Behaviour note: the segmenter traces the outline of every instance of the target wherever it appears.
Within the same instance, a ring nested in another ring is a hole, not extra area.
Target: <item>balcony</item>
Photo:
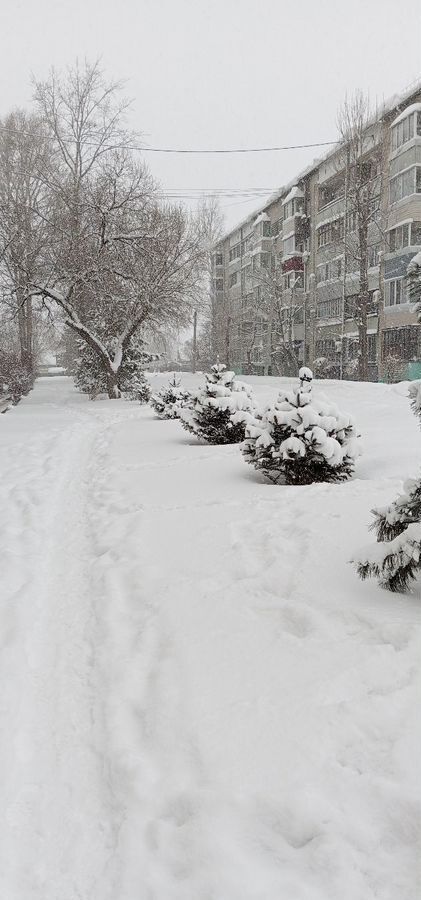
[[[281,265],[282,267],[282,273],[284,274],[291,271],[304,272],[304,264],[301,252],[293,251],[292,255],[283,261]]]

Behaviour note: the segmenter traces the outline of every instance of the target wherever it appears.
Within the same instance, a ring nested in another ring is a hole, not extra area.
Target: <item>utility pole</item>
[[[197,365],[197,310],[195,310],[193,316],[193,337],[192,360],[192,370],[195,374]]]

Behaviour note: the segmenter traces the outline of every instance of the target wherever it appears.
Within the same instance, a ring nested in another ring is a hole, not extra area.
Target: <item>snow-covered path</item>
[[[402,390],[378,385],[331,385],[333,398],[357,415],[367,449],[354,480],[344,485],[285,489],[263,484],[243,462],[237,448],[200,446],[174,422],[160,422],[149,409],[121,402],[88,402],[64,379],[40,379],[30,397],[0,420],[1,481],[2,571],[0,704],[2,832],[0,844],[0,896],[6,900],[338,900],[414,900],[419,793],[416,775],[420,742],[415,723],[420,593],[401,598],[357,581],[346,561],[353,547],[365,541],[370,506],[390,501],[404,477],[417,472],[420,437]],[[255,381],[265,401],[280,387],[274,378]]]

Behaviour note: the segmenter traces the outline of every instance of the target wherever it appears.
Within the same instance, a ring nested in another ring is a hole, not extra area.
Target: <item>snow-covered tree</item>
[[[411,260],[407,268],[407,274],[409,285],[409,294],[412,303],[417,303],[417,311],[419,315],[421,311],[421,251],[419,251]]]
[[[52,150],[46,132],[45,124],[39,116],[17,109],[0,121],[0,305],[8,312],[10,322],[16,323],[22,370],[33,371],[36,364],[36,330],[40,320],[30,295],[30,284],[39,273],[45,247],[48,213],[48,186],[42,174],[49,162]]]
[[[36,103],[52,151],[42,175],[48,186],[48,215],[42,214],[46,230],[41,268],[31,280],[30,288],[33,296],[40,296],[45,304],[61,313],[67,326],[96,353],[107,373],[107,390],[110,398],[118,397],[121,366],[132,337],[145,329],[186,324],[190,318],[203,258],[202,242],[194,218],[180,206],[164,203],[150,174],[131,148],[133,138],[123,125],[127,103],[119,98],[119,85],[106,83],[98,64],[70,68],[64,77],[53,71],[47,81],[35,84]]]
[[[381,586],[393,591],[404,591],[421,569],[421,478],[408,480],[404,484],[402,493],[389,506],[372,510],[374,518],[370,528],[376,532],[377,544],[359,552],[352,561],[355,565],[359,576],[363,579],[372,576],[377,578]],[[409,393],[412,409],[421,420],[421,382],[414,382],[410,388]]]
[[[144,349],[142,341],[133,339],[127,348],[118,373],[118,388],[119,396],[129,400],[136,400],[142,403],[148,403],[151,394],[150,387],[143,370],[154,358],[151,354],[147,353]],[[86,342],[79,341],[79,355],[76,361],[74,373],[75,383],[79,390],[89,394],[91,398],[107,392],[107,370],[99,356],[92,349]],[[113,353],[113,346],[108,349]]]
[[[369,288],[369,273],[371,252],[379,250],[384,237],[384,226],[381,209],[382,181],[383,174],[387,169],[385,159],[385,147],[379,122],[379,117],[371,107],[369,97],[358,89],[353,96],[345,98],[338,116],[340,143],[336,156],[337,174],[336,189],[346,197],[346,220],[338,228],[338,243],[342,245],[346,266],[358,273],[358,286],[354,310],[354,317],[358,330],[357,348],[358,358],[358,379],[366,382],[369,376],[368,321],[372,300]],[[342,354],[345,350],[345,342],[342,340]]]
[[[33,385],[34,378],[31,369],[23,363],[20,354],[15,352],[0,350],[0,394],[6,394],[12,398],[13,403],[17,403],[25,395],[29,392]]]
[[[160,419],[173,419],[180,418],[181,409],[187,406],[192,398],[190,392],[181,389],[181,379],[174,374],[167,386],[162,388],[151,396],[150,403]]]
[[[312,371],[304,366],[299,371],[300,384],[294,391],[281,391],[275,403],[267,407],[263,413],[247,425],[245,440],[241,448],[246,461],[252,465],[274,483],[295,484],[309,484],[315,482],[342,482],[353,474],[356,459],[360,454],[360,440],[353,420],[350,415],[341,412],[322,394],[312,395]]]
[[[239,442],[244,439],[246,424],[251,421],[256,410],[252,389],[249,385],[236,380],[234,372],[227,370],[225,365],[218,363],[212,366],[210,373],[206,375],[206,384],[192,396],[191,405],[186,409],[182,410],[180,418],[184,428],[193,434],[211,444],[229,444]]]

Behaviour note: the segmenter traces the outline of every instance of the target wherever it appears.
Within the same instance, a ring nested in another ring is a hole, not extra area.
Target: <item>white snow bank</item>
[[[420,434],[406,398],[384,385],[323,383],[332,402],[354,414],[366,439],[357,479],[346,484],[283,488],[263,484],[244,464],[238,447],[193,445],[177,422],[159,421],[150,409],[113,400],[94,405],[72,391],[69,379],[41,379],[29,397],[0,420],[0,515],[3,529],[0,696],[2,823],[0,846],[0,896],[12,900],[336,900],[415,900],[419,811],[419,689],[415,678],[419,660],[420,593],[401,598],[357,579],[347,561],[351,548],[363,541],[371,507],[385,505],[418,466]],[[249,379],[262,406],[277,397],[280,379]],[[182,376],[187,389],[201,381]]]

